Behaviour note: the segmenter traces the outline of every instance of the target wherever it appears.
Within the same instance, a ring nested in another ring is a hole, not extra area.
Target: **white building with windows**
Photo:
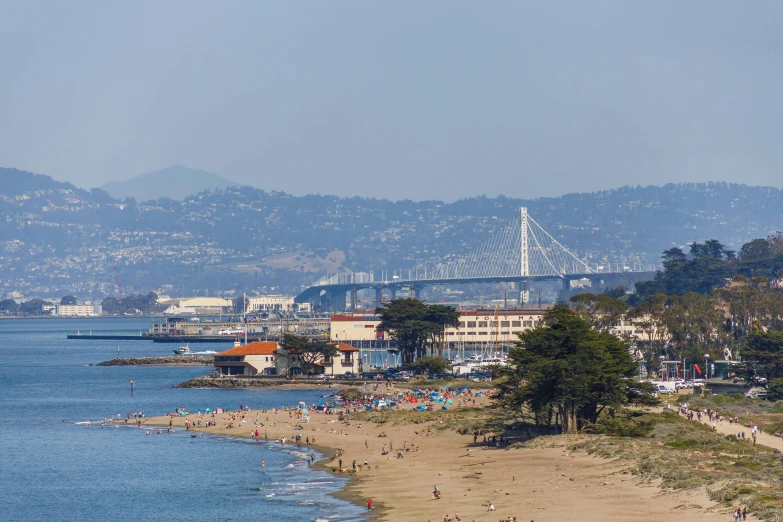
[[[54,307],[53,314],[60,317],[83,317],[100,316],[102,313],[102,306],[100,303],[96,304],[87,303],[83,304],[69,305],[55,304]]]
[[[445,341],[453,343],[471,343],[510,342],[518,340],[515,334],[538,326],[546,309],[521,309],[484,309],[459,311],[459,327],[448,327],[445,332]],[[330,339],[337,342],[356,343],[384,340],[384,333],[377,330],[381,319],[371,311],[357,311],[343,314],[333,314],[330,319]]]
[[[446,329],[445,338],[447,342],[486,343],[495,342],[506,343],[518,340],[516,334],[537,327],[547,309],[519,309],[502,309],[496,310],[484,309],[459,311],[459,328],[450,327]]]

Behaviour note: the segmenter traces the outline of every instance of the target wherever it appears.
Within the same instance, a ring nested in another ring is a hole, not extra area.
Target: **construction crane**
[[[115,280],[117,288],[119,299],[123,299],[122,291],[120,283],[118,271],[116,257],[114,260],[114,268]]]

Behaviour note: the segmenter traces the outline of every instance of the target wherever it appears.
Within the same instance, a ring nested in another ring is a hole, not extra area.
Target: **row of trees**
[[[108,314],[115,315],[161,312],[165,307],[159,304],[157,294],[151,292],[147,294],[130,295],[120,299],[113,297],[107,297],[102,302],[103,311]],[[52,302],[39,298],[35,298],[19,303],[12,299],[0,299],[0,311],[7,314],[30,315],[50,315],[50,310],[44,311],[44,306],[54,306]],[[77,304],[76,296],[66,295],[60,299],[60,305],[73,305]]]
[[[47,315],[51,312],[49,311],[44,312],[44,305],[52,305],[52,303],[39,298],[35,298],[19,303],[12,299],[4,299],[0,300],[0,312],[3,312],[7,314],[15,314],[28,316],[31,315]]]
[[[31,315],[48,315],[52,312],[50,310],[44,311],[44,305],[52,306],[54,304],[39,298],[35,298],[19,303],[12,299],[4,299],[0,300],[0,312],[8,314]],[[60,301],[60,305],[76,304],[77,302],[74,296],[67,295],[62,297]]]
[[[102,302],[103,313],[111,315],[145,314],[161,312],[166,306],[158,303],[158,297],[156,293],[152,292],[145,294],[136,294],[127,296],[119,299],[114,297],[106,297]]]
[[[655,294],[634,308],[626,302],[606,295],[582,294],[570,298],[574,311],[599,331],[608,331],[626,321],[631,323],[638,333],[646,339],[635,344],[649,368],[657,369],[660,357],[675,359],[702,360],[707,353],[711,359],[722,359],[727,356],[747,359],[749,336],[754,332],[783,329],[783,290],[764,278],[755,278],[750,281],[738,275],[729,286],[718,288],[707,294],[692,292],[682,295]]]
[[[696,242],[690,245],[688,254],[679,248],[672,248],[663,252],[662,259],[663,270],[658,272],[652,281],[640,282],[636,284],[636,295],[632,298],[633,304],[637,304],[657,294],[674,295],[683,295],[690,292],[707,294],[718,288],[725,286],[726,282],[737,276],[742,276],[748,279],[760,277],[768,279],[777,279],[783,270],[783,235],[779,232],[764,239],[755,239],[743,245],[738,252],[732,251],[714,239],[700,243]]]

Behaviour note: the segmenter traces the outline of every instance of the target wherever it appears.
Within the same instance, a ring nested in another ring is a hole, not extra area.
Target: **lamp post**
[[[709,379],[709,369],[708,362],[709,354],[704,354],[705,360],[705,369],[704,371],[705,379]]]

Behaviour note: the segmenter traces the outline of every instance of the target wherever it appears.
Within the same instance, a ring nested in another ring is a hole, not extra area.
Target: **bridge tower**
[[[526,207],[520,207],[520,220],[521,224],[520,233],[520,275],[525,279],[520,279],[519,288],[520,293],[519,298],[520,305],[529,302],[529,294],[528,277],[530,276],[529,261],[528,236],[528,213]]]

